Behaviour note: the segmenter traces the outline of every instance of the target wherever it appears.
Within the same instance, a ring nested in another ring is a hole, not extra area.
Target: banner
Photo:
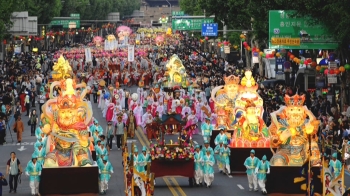
[[[135,46],[132,45],[128,46],[128,60],[129,62],[133,62],[134,60],[134,47]]]
[[[339,176],[335,176],[339,174],[336,173],[334,168],[328,166],[328,163],[325,162],[323,157],[323,160],[322,174],[323,192],[323,196],[342,196],[344,191],[344,166],[342,166],[342,171],[340,171],[340,175]],[[338,167],[336,170],[339,169]]]
[[[92,62],[92,60],[91,49],[89,48],[85,48],[85,56],[86,62]]]
[[[110,42],[107,40],[105,40],[104,45],[104,50],[108,51],[109,49],[110,51]]]
[[[124,45],[128,45],[128,37],[124,37],[124,42],[123,43]]]

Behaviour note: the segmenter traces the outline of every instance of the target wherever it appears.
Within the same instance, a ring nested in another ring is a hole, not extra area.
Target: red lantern
[[[316,67],[317,66],[317,62],[313,61],[312,63],[311,61],[311,67]]]
[[[334,70],[332,68],[330,71],[329,69],[329,74],[335,74]]]
[[[209,38],[207,37],[205,37],[205,39],[207,42]]]
[[[246,46],[248,45],[247,42],[243,42],[243,45]]]
[[[289,57],[289,58],[293,60],[295,57],[295,56],[291,54]]]
[[[334,72],[334,74],[339,75],[340,74],[340,70],[339,69],[335,69]]]
[[[329,72],[329,70],[327,69],[326,70],[325,68],[324,73],[326,76]]]

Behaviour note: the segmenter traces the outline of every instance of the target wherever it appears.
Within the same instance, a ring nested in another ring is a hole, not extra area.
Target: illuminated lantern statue
[[[314,137],[318,130],[319,122],[310,110],[309,111],[305,105],[304,107],[305,96],[294,95],[290,98],[287,94],[284,99],[285,99],[286,106],[282,106],[278,111],[271,113],[272,124],[270,125],[269,130],[271,137],[271,146],[278,149],[270,161],[271,165],[280,166],[301,166],[306,160],[308,156],[309,143],[308,140],[308,135],[311,135],[311,154],[312,152],[311,161],[312,165],[318,165],[320,162],[320,152],[317,143],[317,136]]]

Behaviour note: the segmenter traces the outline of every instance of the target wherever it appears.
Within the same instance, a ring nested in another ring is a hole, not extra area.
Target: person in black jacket
[[[0,171],[0,196],[2,196],[2,186],[7,186],[8,184],[7,179],[6,181],[5,175],[4,177]]]

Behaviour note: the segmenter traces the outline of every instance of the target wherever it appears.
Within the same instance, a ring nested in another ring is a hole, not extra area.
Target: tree
[[[185,12],[185,14],[192,15],[202,15],[204,14],[204,10],[201,7],[198,1],[199,0],[181,0],[180,2],[180,6],[181,10]]]
[[[11,14],[16,10],[17,6],[21,5],[22,3],[22,1],[18,0],[0,0],[0,40],[3,40],[6,34],[7,34],[7,30],[11,27],[12,24],[11,19]]]
[[[53,17],[55,17],[60,16],[60,12],[62,8],[61,0],[25,0],[21,5],[17,5],[16,7],[16,11],[28,11],[29,16],[37,16],[38,18],[38,24],[49,24]]]

